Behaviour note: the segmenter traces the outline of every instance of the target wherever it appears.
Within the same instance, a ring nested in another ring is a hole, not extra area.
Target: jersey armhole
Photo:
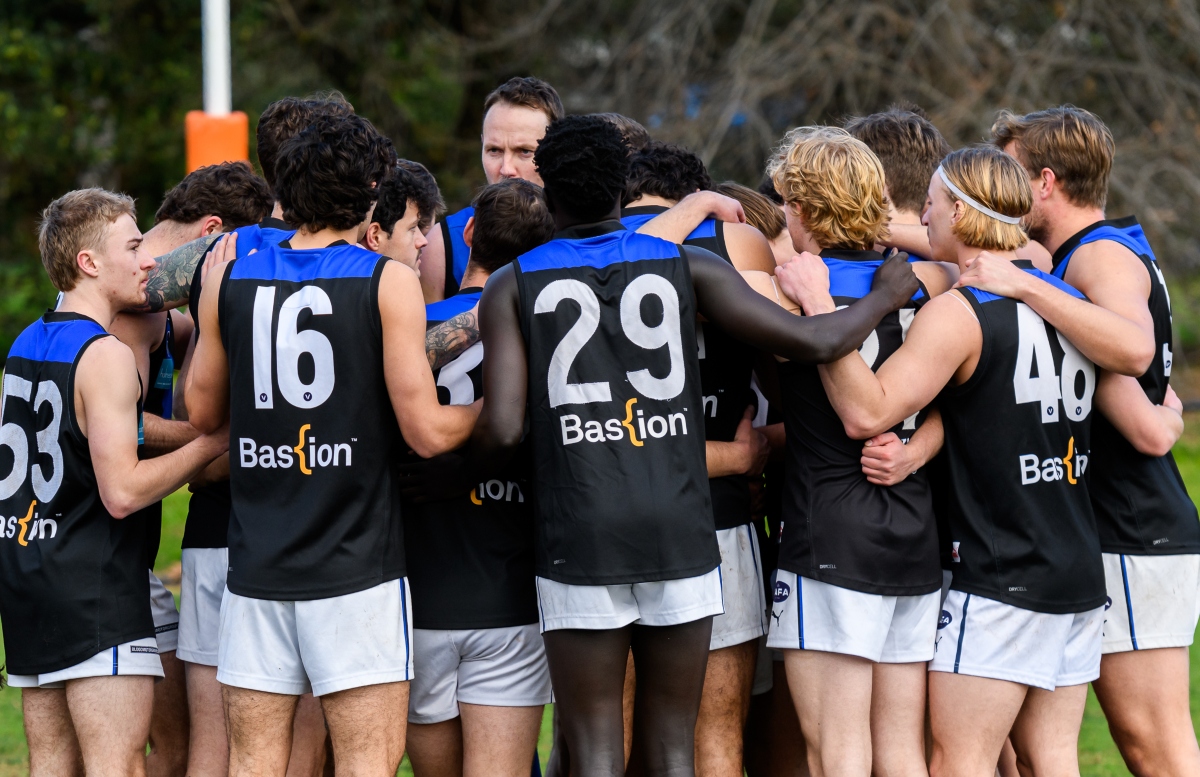
[[[222,279],[221,287],[218,294],[217,308],[219,336],[222,341],[222,345],[228,356],[229,351],[229,344],[227,338],[227,331],[225,310],[227,305],[226,301],[230,278],[237,259],[230,261]],[[197,309],[197,319],[200,313]],[[199,325],[196,330],[199,331]]]
[[[394,261],[386,257],[381,257],[374,268],[371,279],[369,295],[371,307],[371,323],[375,334],[382,349],[382,322],[379,298],[382,274],[389,261]]]
[[[715,237],[719,250],[719,255],[737,269],[728,251],[725,235],[725,222],[718,219],[714,220],[715,226]]]
[[[97,341],[107,337],[114,337],[109,333],[105,332],[91,337],[80,347],[72,362],[67,382],[67,397],[63,397],[69,423],[69,432],[76,442],[84,446],[88,446],[88,439],[83,433],[78,421],[75,399],[75,389],[77,372],[80,361],[89,347]],[[135,363],[135,375],[137,379],[139,391],[138,410],[140,423],[142,396],[140,375],[137,371]]]
[[[441,220],[439,224],[443,238],[444,269],[443,298],[447,299],[455,295],[458,291],[459,285],[454,275],[454,247],[449,226],[446,220]]]
[[[959,304],[969,305],[974,314],[981,333],[981,345],[980,356],[970,377],[962,384],[956,386],[949,382],[939,393],[954,397],[961,397],[970,393],[981,382],[990,362],[992,342],[984,322],[984,314],[983,307],[975,297],[970,288],[959,288],[946,291],[948,295],[960,292]]]

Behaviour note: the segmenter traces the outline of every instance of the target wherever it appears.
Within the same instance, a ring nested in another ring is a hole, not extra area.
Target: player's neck
[[[341,230],[330,228],[322,229],[312,233],[302,226],[289,241],[292,248],[297,249],[313,249],[324,248],[340,240],[352,245],[358,243],[359,233],[359,226]]]
[[[581,218],[560,207],[552,208],[556,231],[562,231],[577,226],[598,223],[603,221],[620,220],[620,201],[614,201],[613,209],[607,214],[601,218]]]
[[[668,208],[674,207],[677,202],[664,198],[651,195],[645,195],[629,203],[624,207],[628,208],[650,206],[656,206]]]
[[[907,210],[893,209],[890,214],[890,223],[903,225],[918,226],[922,226],[921,221],[921,214]]]
[[[120,310],[127,306],[116,303],[102,291],[98,283],[79,283],[72,291],[64,292],[62,300],[55,312],[66,313],[74,313],[86,316],[97,322],[107,331],[111,330],[112,324]]]
[[[957,250],[957,264],[961,271],[965,271],[970,263],[987,249],[972,247],[959,244]],[[1019,259],[1015,251],[1003,251],[994,250],[986,252],[995,257],[1012,262]]]
[[[1105,219],[1104,209],[1091,207],[1078,207],[1064,202],[1050,212],[1042,215],[1044,219],[1042,244],[1052,255],[1069,239],[1083,229],[1097,222]]]
[[[490,277],[490,273],[468,261],[462,280],[459,286],[461,288],[469,288],[484,287]]]
[[[270,217],[274,219],[283,220],[283,209],[281,204],[279,201],[275,201],[273,207]]]

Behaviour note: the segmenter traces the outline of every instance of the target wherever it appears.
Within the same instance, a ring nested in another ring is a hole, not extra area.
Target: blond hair
[[[131,197],[99,188],[90,188],[72,191],[53,201],[44,209],[39,227],[38,245],[42,261],[53,285],[61,292],[71,291],[77,284],[80,272],[77,262],[78,253],[85,250],[102,250],[109,226],[124,214],[136,218],[134,201]]]
[[[951,182],[969,197],[986,207],[1003,215],[1018,218],[1025,216],[1032,208],[1033,198],[1029,179],[1018,161],[994,147],[976,146],[952,152],[942,161],[941,168]],[[962,218],[952,226],[952,233],[968,246],[988,250],[1012,251],[1027,244],[1028,238],[1021,224],[1007,224],[980,211],[965,202]],[[952,201],[961,201],[948,187],[946,192]]]
[[[822,127],[794,129],[788,136],[792,142],[778,158],[772,174],[773,184],[787,206],[794,207],[804,223],[806,229],[821,248],[869,249],[877,242],[888,237],[887,221],[889,216],[883,168],[875,154],[863,143],[840,128]]]
[[[1071,105],[1064,105],[1024,115],[1017,115],[1006,110],[1000,112],[992,128],[993,144],[1002,149],[1016,142],[1015,153],[1032,176],[1040,176],[1042,168],[1052,170],[1070,202],[1081,207],[1104,208],[1115,150],[1115,144],[1110,130],[1095,114]]]

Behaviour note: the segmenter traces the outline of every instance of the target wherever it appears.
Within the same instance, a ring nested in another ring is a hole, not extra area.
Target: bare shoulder
[[[1139,257],[1127,247],[1111,240],[1099,240],[1078,247],[1073,254],[1065,274],[1065,281],[1090,297],[1099,290],[1112,291],[1121,288],[1130,288],[1130,284],[1136,284],[1131,290],[1148,295],[1151,280]]]
[[[957,266],[942,262],[930,261],[911,262],[911,267],[928,292],[931,297],[939,296],[951,288],[958,279],[959,274]]]
[[[107,392],[121,389],[127,384],[137,390],[137,373],[134,355],[130,347],[115,337],[101,337],[89,345],[80,358],[76,374],[76,384],[83,390],[101,386]]]
[[[801,314],[800,306],[783,292],[773,278],[771,274],[756,270],[744,270],[739,273],[750,287],[759,294],[789,311],[797,315]]]
[[[736,268],[741,271],[761,271],[765,273],[771,273],[776,265],[769,240],[757,229],[749,224],[726,222],[723,225],[726,247]]]

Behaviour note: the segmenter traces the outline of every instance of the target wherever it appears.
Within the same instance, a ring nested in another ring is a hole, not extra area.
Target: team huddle
[[[996,117],[989,142],[954,151],[919,108],[901,108],[786,133],[756,189],[713,181],[699,157],[618,114],[566,115],[557,93],[538,78],[512,78],[486,98],[481,140],[486,181],[469,208],[448,215],[433,174],[408,159],[337,93],[283,99],[266,108],[256,130],[261,178],[244,162],[199,168],[168,193],[144,235],[130,197],[96,188],[68,192],[44,209],[38,248],[60,300],[13,342],[5,366],[0,427],[0,606],[9,685],[21,688],[32,775],[394,775],[405,752],[417,777],[650,774],[715,776],[1078,775],[1078,737],[1089,683],[1133,774],[1200,775],[1200,757],[1189,711],[1188,653],[1200,611],[1200,522],[1170,452],[1185,423],[1171,386],[1172,336],[1168,289],[1137,219],[1108,219],[1104,211],[1115,144],[1100,118],[1072,106]],[[183,538],[180,607],[153,572],[162,530],[162,499],[187,484],[191,495]],[[551,760],[536,756],[544,705],[555,702]]]

